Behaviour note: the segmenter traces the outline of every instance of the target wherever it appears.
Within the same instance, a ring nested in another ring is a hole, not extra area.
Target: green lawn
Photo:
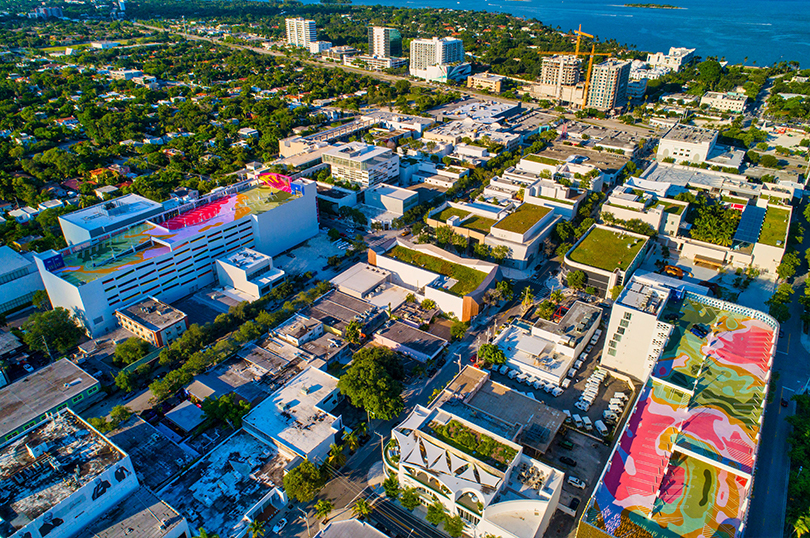
[[[769,206],[766,213],[758,242],[770,246],[785,246],[786,237],[789,225],[788,219],[790,214],[788,210]],[[777,241],[781,241],[782,245],[777,245]]]
[[[575,201],[564,199],[559,199],[546,196],[539,195],[534,197],[554,202],[557,202],[569,205],[574,205]]]
[[[552,208],[526,203],[524,203],[514,212],[503,219],[495,225],[496,228],[522,234],[527,231],[550,212]]]
[[[664,212],[679,215],[683,213],[685,206],[680,205],[669,202],[663,201],[659,201],[655,207],[662,207]]]
[[[484,233],[489,233],[491,228],[496,222],[496,220],[478,216],[474,216],[463,223],[463,227],[466,228]]]
[[[459,296],[465,296],[479,287],[487,275],[483,272],[460,265],[420,252],[408,249],[398,245],[386,253],[390,257],[411,265],[425,269],[432,272],[450,277],[459,281],[447,291]]]
[[[448,207],[433,217],[434,219],[442,222],[446,222],[450,217],[455,216],[459,217],[461,221],[471,213],[464,210],[451,207]]]
[[[594,228],[568,257],[572,261],[605,270],[612,271],[617,268],[625,270],[636,256],[644,244],[644,240],[629,235],[621,236],[621,232],[615,232],[601,228]]]

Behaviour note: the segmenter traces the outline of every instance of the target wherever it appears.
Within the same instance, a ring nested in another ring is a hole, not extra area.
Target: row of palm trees
[[[315,514],[317,518],[322,519],[324,524],[328,521],[328,517],[334,509],[334,505],[332,501],[328,499],[320,499],[315,506]],[[370,503],[364,498],[358,498],[355,502],[352,508],[353,515],[359,519],[363,519],[371,513],[372,507]]]
[[[247,537],[251,538],[263,538],[266,532],[265,521],[253,520],[248,527]],[[199,527],[199,538],[220,538],[218,534],[208,533],[203,527]]]

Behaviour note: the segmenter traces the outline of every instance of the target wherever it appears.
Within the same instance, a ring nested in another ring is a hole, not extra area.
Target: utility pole
[[[42,335],[42,340],[48,354],[51,362],[53,362],[53,357],[51,353],[48,345],[44,335]]]
[[[378,432],[375,431],[374,433],[380,437],[381,443],[381,451],[383,459],[383,463],[385,461],[384,444],[384,436]]]
[[[456,352],[457,358],[458,356],[458,361],[457,361],[459,369],[459,373],[461,373],[462,369],[462,365],[461,356],[460,352]]]
[[[296,508],[302,513],[302,518],[305,522],[307,527],[308,537],[313,538],[312,537],[309,524],[307,517],[307,515],[305,511],[299,507]]]

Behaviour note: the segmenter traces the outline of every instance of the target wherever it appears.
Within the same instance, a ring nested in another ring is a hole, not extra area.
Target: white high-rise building
[[[593,67],[588,96],[588,106],[602,110],[607,110],[623,107],[627,101],[627,92],[631,62],[611,58]]]
[[[662,52],[654,53],[649,53],[647,57],[647,63],[652,67],[665,67],[677,71],[683,66],[691,62],[694,58],[695,49],[671,47],[668,55]]]
[[[470,73],[470,66],[464,62],[464,48],[463,43],[460,39],[446,37],[440,39],[435,37],[430,39],[414,39],[410,45],[410,66],[409,71],[411,75],[420,78],[445,82],[449,79],[456,79],[464,77]]]
[[[402,39],[399,30],[392,28],[372,26],[368,30],[369,55],[383,57],[397,57],[402,55]]]
[[[286,22],[286,30],[287,44],[302,47],[309,47],[310,43],[316,41],[316,27],[314,21],[301,18],[289,18],[285,20]]]

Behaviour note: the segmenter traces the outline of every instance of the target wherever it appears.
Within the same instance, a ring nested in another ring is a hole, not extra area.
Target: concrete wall
[[[256,250],[268,255],[274,256],[318,235],[318,221],[316,199],[316,186],[314,182],[307,181],[303,186],[303,196],[290,200],[282,205],[264,213],[252,216],[256,238]]]

